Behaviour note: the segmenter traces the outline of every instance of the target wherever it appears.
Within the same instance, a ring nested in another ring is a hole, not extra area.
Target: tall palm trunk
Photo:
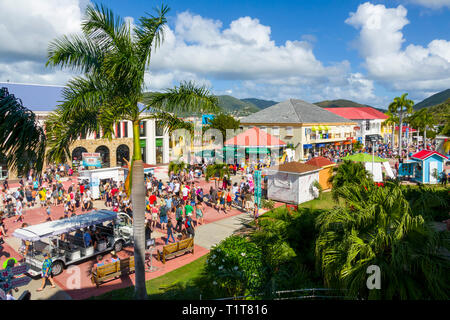
[[[391,147],[393,151],[394,149],[395,133],[395,124],[396,123],[392,124],[391,142]]]
[[[399,156],[401,157],[402,151],[402,134],[403,116],[403,112],[401,109],[399,117],[399,149],[398,147],[399,152]]]
[[[144,300],[147,298],[147,294],[145,282],[145,224],[145,196],[144,179],[143,164],[140,147],[139,120],[133,122],[133,159],[132,170],[131,193],[133,212],[133,228],[134,246],[135,268],[135,299]]]
[[[426,135],[427,127],[429,126],[426,125],[424,129],[424,146],[426,149]]]

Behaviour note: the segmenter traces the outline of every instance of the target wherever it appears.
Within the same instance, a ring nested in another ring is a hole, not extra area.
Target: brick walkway
[[[90,281],[90,271],[94,263],[94,259],[74,265],[79,269],[70,268],[55,278],[55,283],[73,299],[84,299],[94,296],[100,295],[109,291],[127,287],[134,285],[135,278],[134,274],[102,284],[100,288],[96,288]],[[187,254],[170,259],[164,264],[156,260],[156,249],[161,249],[165,242],[166,236],[166,231],[155,228],[153,235],[163,235],[156,238],[156,247],[153,253],[153,266],[157,267],[158,271],[146,273],[146,281],[155,278],[189,263],[201,257],[209,252],[209,249],[198,245],[194,246],[194,254]],[[10,256],[21,258],[17,252],[19,241],[10,238],[15,229],[20,227],[22,223],[14,223],[15,217],[5,219],[6,230],[8,235],[5,239],[4,251],[0,258],[0,264]],[[203,234],[208,233],[208,224],[240,215],[247,216],[235,207],[226,214],[222,210],[220,213],[213,208],[206,206],[204,211],[204,226],[200,227]],[[24,221],[31,225],[38,224],[46,221],[48,217],[44,208],[36,207],[32,209],[25,209],[24,217]],[[52,220],[56,220],[63,216],[63,205],[52,206],[51,213]],[[205,193],[209,192],[209,187],[215,183],[202,180],[196,180],[197,184],[203,187]],[[122,258],[133,254],[133,247],[127,247],[117,254]],[[77,283],[71,280],[74,274],[72,269],[80,274],[81,282]],[[96,201],[97,208],[100,209],[104,207],[101,201]],[[69,181],[64,182],[65,187],[72,183]],[[75,214],[82,214],[80,207]],[[107,254],[104,258],[109,259],[111,255]],[[240,179],[240,175],[232,180]],[[44,291],[51,289],[48,286]],[[175,221],[175,217],[171,218]]]

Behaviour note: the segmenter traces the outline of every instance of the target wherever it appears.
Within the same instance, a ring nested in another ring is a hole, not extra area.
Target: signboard
[[[140,142],[140,147],[146,147],[146,139],[141,139]]]
[[[254,173],[254,177],[255,189],[254,194],[255,204],[256,204],[259,209],[260,207],[261,198],[262,194],[261,177],[261,172],[260,170],[256,170]]]
[[[155,146],[158,147],[162,147],[163,145],[163,139],[161,138],[156,138],[155,142]]]
[[[0,289],[1,289],[7,292],[12,289],[18,287],[26,285],[31,281],[30,277],[25,276],[21,275],[29,270],[29,266],[25,264],[14,267],[8,267],[5,269],[0,271]]]
[[[100,153],[82,153],[82,165],[86,167],[92,166],[93,167],[101,167],[101,160],[102,158]]]

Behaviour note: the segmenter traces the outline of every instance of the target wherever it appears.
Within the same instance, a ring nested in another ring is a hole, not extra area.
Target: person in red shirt
[[[156,195],[152,194],[151,194],[149,198],[150,205],[154,205],[154,204],[156,201],[157,200]]]
[[[80,194],[83,195],[84,193],[84,188],[85,190],[84,184],[81,184],[80,187]]]
[[[118,190],[115,186],[111,191],[112,196],[114,197],[115,195],[118,191]]]

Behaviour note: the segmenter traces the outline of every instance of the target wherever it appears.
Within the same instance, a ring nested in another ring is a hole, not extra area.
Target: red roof
[[[315,157],[306,162],[305,163],[305,164],[312,165],[320,167],[323,167],[331,165],[335,165],[335,163],[324,157],[320,156],[319,157]]]
[[[342,117],[353,120],[359,120],[363,119],[367,120],[378,119],[388,119],[388,116],[381,112],[373,108],[369,107],[342,107],[337,108],[324,108],[324,109]]]
[[[443,155],[436,151],[424,150],[422,150],[417,153],[412,155],[411,158],[419,159],[420,160],[424,160],[431,156],[436,154],[437,155],[445,159],[449,159],[444,155]]]
[[[285,142],[276,137],[271,135],[257,127],[252,127],[254,128],[249,129],[242,133],[241,133],[234,137],[225,141],[224,145],[232,146],[253,147],[270,147],[285,146],[286,144]]]

